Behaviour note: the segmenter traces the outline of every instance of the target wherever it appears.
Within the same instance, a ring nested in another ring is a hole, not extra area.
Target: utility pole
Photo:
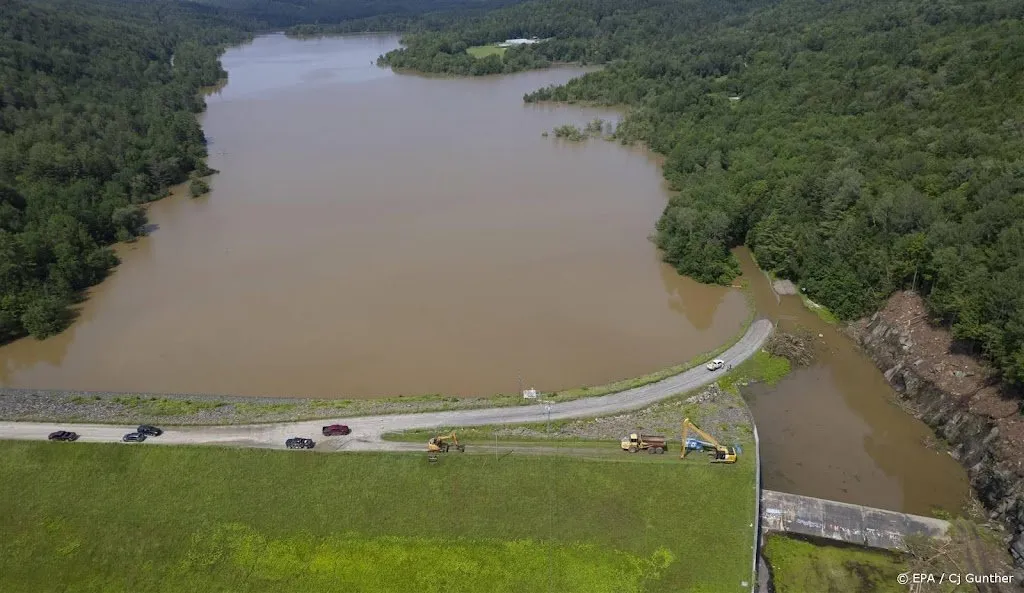
[[[553,492],[552,488],[553,480],[548,482],[548,526],[549,530],[548,553],[548,579],[547,587],[548,593],[551,593],[552,587],[553,565],[553,544],[554,540],[553,535]],[[545,409],[547,417],[545,431],[546,439],[550,439],[550,418],[551,406],[550,402],[545,402]]]

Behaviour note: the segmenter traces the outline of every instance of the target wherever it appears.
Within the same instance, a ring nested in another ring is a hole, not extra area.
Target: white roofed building
[[[524,38],[514,39],[509,39],[503,42],[497,44],[498,47],[509,47],[519,45],[525,45],[534,44],[540,42],[539,38],[534,37],[529,39]]]

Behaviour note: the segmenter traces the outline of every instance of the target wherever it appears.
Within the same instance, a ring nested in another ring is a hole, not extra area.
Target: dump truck
[[[655,435],[648,435],[640,433],[633,433],[621,440],[621,449],[628,452],[633,453],[645,450],[652,454],[660,454],[664,453],[667,447],[667,442],[665,436]]]

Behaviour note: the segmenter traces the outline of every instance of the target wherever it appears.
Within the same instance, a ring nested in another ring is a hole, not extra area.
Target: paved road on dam
[[[702,364],[687,371],[654,383],[609,395],[585,398],[559,403],[483,409],[325,419],[273,424],[167,427],[163,435],[145,442],[163,444],[198,444],[266,448],[284,448],[285,439],[297,436],[315,438],[318,450],[422,450],[422,444],[383,441],[381,437],[385,433],[422,428],[528,423],[607,415],[644,407],[678,394],[710,384],[720,376],[721,372],[710,372]],[[0,422],[0,439],[43,440],[54,430],[69,430],[78,433],[82,442],[118,442],[125,433],[134,430],[134,426],[64,423]],[[751,357],[762,347],[774,328],[771,321],[760,319],[752,323],[742,338],[719,357],[728,365],[737,365]],[[346,423],[352,430],[351,435],[320,440],[321,426],[334,423]]]

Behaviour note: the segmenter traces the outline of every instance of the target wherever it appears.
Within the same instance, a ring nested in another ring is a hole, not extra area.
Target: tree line
[[[643,142],[666,156],[664,172],[675,192],[657,225],[655,240],[668,262],[685,274],[705,282],[729,283],[740,271],[729,249],[745,243],[763,268],[799,282],[809,296],[846,320],[869,314],[897,289],[916,289],[925,296],[931,315],[949,325],[955,337],[988,357],[1009,385],[1024,386],[1024,123],[1020,109],[1024,79],[1024,3],[1013,0],[976,0],[954,3],[925,0],[786,0],[779,2],[643,2],[626,4],[596,0],[543,0],[411,30],[404,48],[383,56],[380,63],[430,72],[472,74],[540,67],[559,61],[606,64],[601,71],[526,95],[525,101],[591,102],[630,108],[615,136],[623,142]],[[487,68],[476,67],[464,47],[520,36],[555,37],[550,41],[491,58]]]
[[[279,29],[298,26],[308,32],[316,29],[318,34],[335,33],[340,31],[351,32],[345,29],[345,23],[384,16],[383,20],[417,16],[429,13],[457,11],[462,15],[469,11],[494,9],[514,3],[519,0],[280,0],[190,0],[195,4],[220,10],[227,14],[249,18],[265,29]]]
[[[687,36],[723,19],[735,17],[767,4],[767,0],[641,0],[624,4],[616,0],[532,0],[484,13],[453,12],[429,14],[409,21],[403,29],[407,33],[403,40],[405,47],[389,52],[379,59],[381,65],[417,71],[458,75],[483,75],[549,67],[554,63],[600,64],[626,59],[654,49],[649,43],[661,44],[663,38]],[[535,37],[545,40],[540,43],[509,48],[504,55],[476,59],[465,52],[467,47],[489,44],[507,39]],[[358,25],[367,30],[377,30],[378,20],[366,20],[346,26]]]

